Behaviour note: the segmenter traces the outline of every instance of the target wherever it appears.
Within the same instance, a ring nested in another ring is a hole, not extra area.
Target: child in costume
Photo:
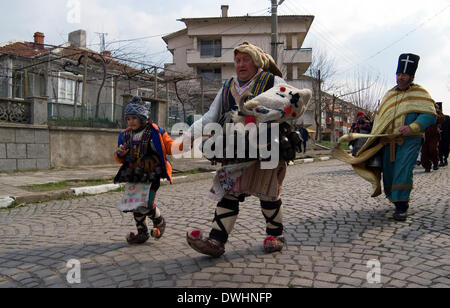
[[[126,106],[125,113],[128,128],[120,133],[118,144],[118,148],[114,155],[116,159],[122,166],[115,178],[114,183],[121,183],[151,184],[147,204],[131,211],[123,211],[133,213],[137,228],[137,234],[131,232],[127,237],[128,244],[142,244],[148,241],[150,234],[146,222],[148,216],[153,223],[153,230],[150,235],[159,240],[165,232],[166,222],[155,203],[156,194],[160,186],[161,179],[165,178],[172,183],[172,167],[169,161],[167,160],[166,155],[172,155],[172,149],[179,148],[183,148],[181,144],[175,143],[165,131],[156,124],[149,122],[149,112],[139,97],[133,97],[129,104]]]

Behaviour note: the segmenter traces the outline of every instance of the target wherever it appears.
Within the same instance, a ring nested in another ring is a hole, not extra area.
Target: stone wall
[[[85,128],[49,127],[50,137],[50,159],[52,168],[105,165],[117,164],[113,156],[114,151],[117,147],[118,137],[121,131],[120,129],[107,129]]]
[[[0,123],[0,171],[32,170],[35,169],[50,169],[50,140],[48,127],[43,125],[28,125],[8,123]]]

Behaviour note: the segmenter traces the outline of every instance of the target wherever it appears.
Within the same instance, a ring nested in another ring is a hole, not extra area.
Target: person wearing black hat
[[[381,180],[382,180],[386,197],[395,205],[394,221],[406,221],[411,192],[413,188],[413,172],[422,143],[425,130],[436,122],[436,115],[435,102],[424,88],[414,83],[415,74],[417,70],[420,57],[413,54],[402,54],[399,59],[398,66],[396,73],[397,85],[386,93],[376,113],[370,137],[360,150],[355,158],[343,156],[339,149],[335,149],[334,154],[338,159],[350,163],[358,175],[372,184],[372,197],[376,197],[382,194]],[[382,162],[380,168],[370,164],[371,158],[380,155]]]
[[[414,83],[415,76],[420,59],[418,55],[408,53],[400,55],[396,75],[398,85],[387,93],[377,113],[375,121],[385,125],[384,133],[397,135],[397,138],[389,140],[388,144],[383,149],[383,179],[385,195],[395,206],[394,221],[406,221],[409,207],[410,196],[413,186],[413,171],[422,143],[422,138],[426,129],[436,122],[436,111],[434,105],[434,101],[424,88]],[[373,126],[379,126],[377,122]]]

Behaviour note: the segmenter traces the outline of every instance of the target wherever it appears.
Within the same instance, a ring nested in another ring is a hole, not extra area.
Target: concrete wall
[[[28,125],[1,123],[0,126],[0,171],[32,170],[33,169],[50,169],[50,141],[48,127],[46,126]]]
[[[87,166],[115,164],[116,162],[113,156],[114,151],[117,147],[118,136],[122,130],[108,129],[70,128],[57,127],[50,127],[50,159],[52,168],[70,167]]]
[[[44,126],[0,123],[0,171],[12,172],[11,171],[43,170],[52,168],[56,168],[116,164],[113,153],[117,146],[118,136],[122,130],[108,129],[97,129],[75,128],[52,127]]]

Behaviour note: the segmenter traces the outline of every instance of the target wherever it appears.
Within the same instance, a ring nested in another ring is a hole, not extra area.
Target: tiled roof
[[[28,42],[13,42],[15,43],[6,44],[0,47],[0,54],[13,55],[28,58],[33,58],[48,54],[50,50],[40,45],[34,43]]]
[[[40,45],[30,42],[12,42],[0,46],[0,54],[11,55],[32,59],[47,55],[51,52],[51,53],[60,57],[77,61],[86,51],[91,59],[97,59],[100,66],[101,61],[101,57],[99,53],[89,49],[76,47],[69,44],[57,47],[46,48]],[[107,69],[117,70],[131,74],[140,72],[138,70],[107,57],[103,57],[106,59]]]
[[[57,55],[64,58],[73,60],[78,61],[80,57],[87,52],[88,55],[91,60],[95,59],[98,64],[101,65],[102,57],[99,53],[89,49],[85,48],[81,48],[71,45],[66,46],[54,49],[52,52]],[[103,59],[106,61],[107,69],[112,70],[118,70],[124,72],[132,73],[136,73],[139,71],[129,66],[114,60],[107,56],[103,56]]]

